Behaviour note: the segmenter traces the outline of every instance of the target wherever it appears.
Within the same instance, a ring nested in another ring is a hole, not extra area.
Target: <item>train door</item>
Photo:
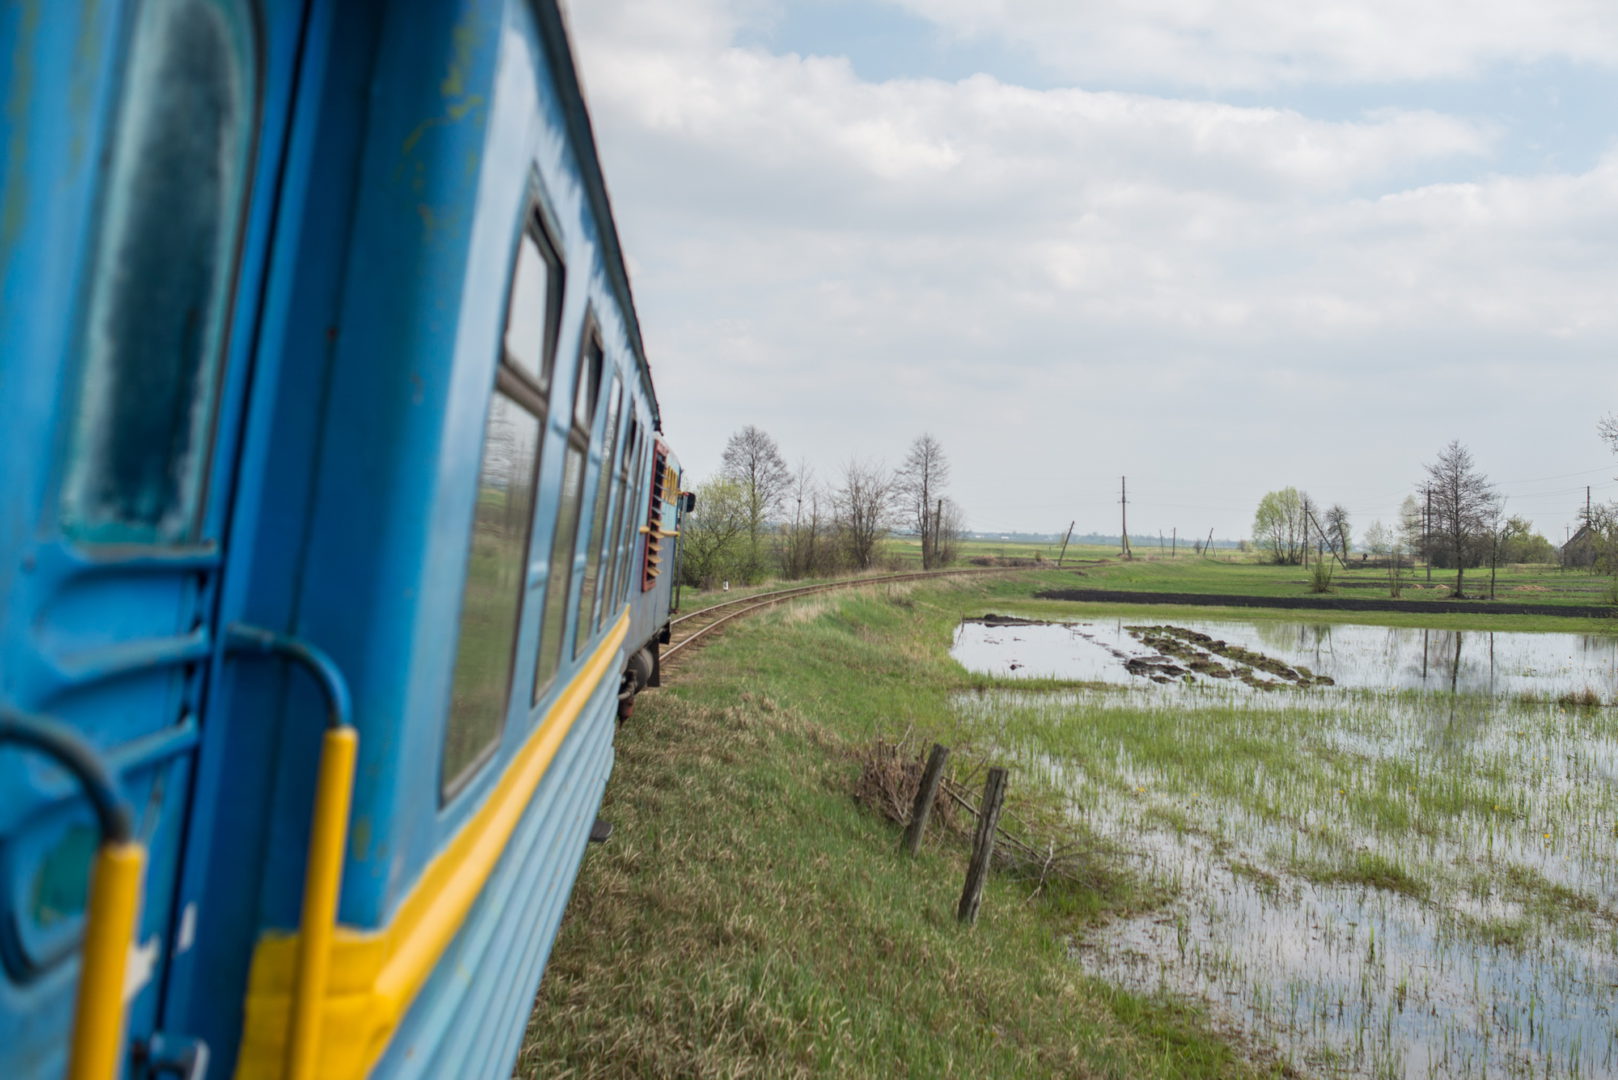
[[[273,209],[305,12],[303,0],[127,0],[121,3],[56,4],[5,29],[17,39],[8,49],[32,62],[12,71],[10,146],[24,157],[9,164],[0,275],[8,288],[0,313],[0,429],[8,433],[0,476],[0,715],[11,728],[75,740],[113,780],[146,858],[121,996],[128,1020],[119,1038],[117,1008],[73,1018],[81,966],[97,930],[87,917],[87,876],[101,827],[77,785],[38,754],[0,746],[0,1069],[0,1077],[60,1076],[75,1039],[107,1042],[110,1067],[130,1076],[195,1075],[207,1052],[179,1032],[160,1032],[165,971],[174,957],[195,946],[195,913],[176,902],[177,883],[195,813],[190,793],[197,760],[221,719],[209,713],[208,670],[221,645],[216,603],[229,552],[235,465],[247,402],[258,299],[273,237]]]

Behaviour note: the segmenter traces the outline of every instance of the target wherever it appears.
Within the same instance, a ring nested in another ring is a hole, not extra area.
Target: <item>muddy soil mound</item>
[[[1610,618],[1618,614],[1613,607],[1605,605],[1510,603],[1457,600],[1413,601],[1340,597],[1268,597],[1220,594],[1149,592],[1079,588],[1044,590],[1034,594],[1036,598],[1058,600],[1126,604],[1162,604],[1337,611],[1374,611],[1440,614],[1449,613],[1562,616],[1567,617]]]

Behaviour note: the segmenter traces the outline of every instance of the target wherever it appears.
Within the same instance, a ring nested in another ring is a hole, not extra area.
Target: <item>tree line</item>
[[[1424,469],[1425,476],[1418,489],[1403,500],[1398,521],[1390,525],[1374,520],[1365,532],[1359,561],[1362,565],[1373,558],[1389,572],[1390,591],[1397,597],[1402,583],[1400,568],[1418,558],[1432,567],[1455,571],[1454,596],[1463,596],[1465,571],[1514,563],[1549,562],[1557,558],[1557,549],[1522,516],[1506,516],[1502,497],[1462,443],[1452,439]],[[1308,565],[1314,558],[1313,579],[1321,589],[1330,579],[1329,558],[1346,567],[1352,563],[1349,512],[1338,503],[1322,511],[1307,493],[1291,487],[1265,494],[1255,514],[1252,539],[1273,563]],[[1618,423],[1606,421],[1601,432],[1618,452]],[[1618,526],[1618,511],[1611,517]]]
[[[750,424],[733,434],[726,444],[718,474],[696,487],[696,505],[682,527],[681,582],[709,589],[725,581],[743,583],[757,581],[772,573],[790,580],[872,569],[884,560],[884,540],[897,529],[914,535],[920,542],[922,567],[930,570],[954,561],[965,522],[960,509],[946,493],[951,468],[940,441],[927,432],[914,438],[899,468],[850,458],[829,482],[822,482],[806,462],[790,468],[772,436]]]

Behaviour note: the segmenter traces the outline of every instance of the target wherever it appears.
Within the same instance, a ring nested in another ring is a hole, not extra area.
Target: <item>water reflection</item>
[[[1618,717],[1612,709],[1572,709],[1498,696],[1444,692],[1490,666],[1487,635],[1428,635],[1426,667],[1439,692],[1321,687],[1305,693],[1255,694],[1238,685],[1134,684],[1039,691],[1014,688],[958,695],[957,714],[1029,782],[1070,794],[1069,811],[1148,875],[1178,887],[1172,906],[1079,936],[1074,955],[1089,970],[1143,991],[1162,989],[1201,997],[1223,1019],[1276,1045],[1293,1064],[1322,1075],[1404,1078],[1618,1076],[1618,828],[1611,791],[1618,772]],[[1422,637],[1418,630],[1399,646],[1420,677]],[[1512,669],[1497,634],[1494,672],[1501,679]],[[1306,643],[1334,639],[1341,657],[1346,636],[1339,627]]]
[[[1589,690],[1604,701],[1618,700],[1618,638],[1579,634],[1384,627],[1308,622],[1217,620],[1176,620],[1174,624],[1332,678],[1339,686],[1368,689],[1422,689],[1464,694],[1552,697]],[[1125,627],[1147,623],[1143,617],[1078,623],[1017,623],[966,621],[958,627],[952,654],[970,670],[1010,677],[1050,677],[1077,681],[1132,682],[1123,663],[1155,654],[1129,634]]]

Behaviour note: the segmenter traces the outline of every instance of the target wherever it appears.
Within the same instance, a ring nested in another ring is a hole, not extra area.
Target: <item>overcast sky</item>
[[[729,434],[753,423],[831,484],[849,457],[898,463],[916,434],[933,432],[953,462],[952,493],[973,529],[1117,531],[1119,476],[1128,475],[1130,533],[1246,537],[1260,496],[1289,484],[1349,508],[1356,537],[1376,518],[1389,522],[1447,441],[1461,439],[1517,512],[1558,543],[1591,484],[1597,501],[1618,498],[1618,464],[1596,435],[1597,419],[1618,408],[1612,359],[1618,339],[1618,7],[1609,0],[1359,0],[1088,0],[572,0],[570,21],[670,439],[695,478],[712,475]]]

